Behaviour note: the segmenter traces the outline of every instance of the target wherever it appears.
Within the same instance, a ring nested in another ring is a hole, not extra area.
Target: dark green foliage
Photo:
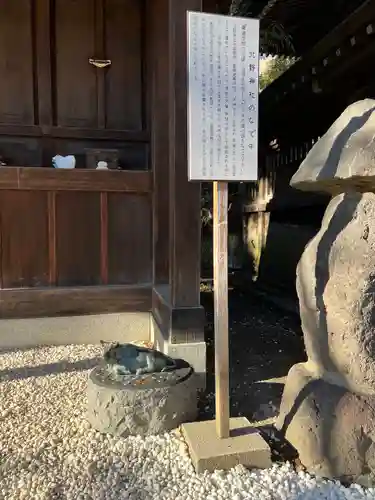
[[[259,82],[260,90],[262,90],[275,80],[289,68],[294,64],[295,58],[276,57],[270,61],[265,71],[261,74],[259,78]]]
[[[293,51],[293,45],[291,37],[286,31],[281,23],[272,17],[271,12],[273,6],[276,2],[275,0],[269,1],[259,12],[259,1],[255,2],[252,0],[232,0],[229,15],[236,16],[251,17],[260,19],[260,52],[264,54],[273,53],[281,54],[284,50],[289,53]]]

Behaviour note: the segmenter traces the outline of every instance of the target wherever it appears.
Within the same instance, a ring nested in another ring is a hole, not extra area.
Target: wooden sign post
[[[221,438],[225,438],[229,437],[230,426],[229,425],[230,414],[229,401],[229,351],[228,318],[228,183],[220,181],[214,181],[213,186],[213,257],[214,279],[214,314],[215,348],[215,382],[216,404],[216,425],[217,435]]]
[[[214,273],[215,337],[216,417],[216,430],[219,438],[228,438],[230,429],[229,388],[228,284],[228,182],[257,181],[258,133],[259,20],[248,19],[195,12],[188,12],[188,89],[189,181],[213,182]]]

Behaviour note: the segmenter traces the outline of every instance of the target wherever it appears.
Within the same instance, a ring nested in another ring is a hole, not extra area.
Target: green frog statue
[[[121,380],[129,375],[137,376],[145,374],[149,374],[174,371],[179,368],[175,360],[159,351],[131,344],[109,343],[101,341],[101,343],[105,348],[103,357],[105,369],[112,380]]]

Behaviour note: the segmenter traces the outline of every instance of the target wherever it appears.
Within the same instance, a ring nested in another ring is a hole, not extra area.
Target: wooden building
[[[248,286],[255,282],[257,286],[295,298],[295,270],[305,245],[318,232],[328,197],[299,192],[289,186],[290,179],[314,143],[329,127],[350,103],[365,97],[375,97],[375,80],[371,70],[375,49],[375,1],[368,0],[216,0],[216,11],[226,13],[233,4],[241,14],[260,17],[264,52],[274,55],[287,56],[292,55],[298,59],[294,65],[260,94],[259,106],[260,132],[259,183],[249,183],[243,191],[243,221],[245,249],[248,257],[239,276],[241,282]],[[276,32],[276,43],[267,42],[274,23],[281,25],[289,36],[289,43],[281,43]]]
[[[348,105],[360,99],[375,97],[375,81],[371,66],[375,52],[375,3],[371,0],[353,0],[347,3],[348,9],[344,18],[337,17],[327,34],[321,38],[311,47],[296,53],[301,57],[291,68],[262,92],[260,98],[261,142],[263,146],[262,170],[260,186],[253,186],[253,191],[249,193],[249,201],[244,210],[245,220],[267,219],[259,271],[259,284],[293,295],[295,290],[295,272],[297,263],[307,242],[317,233],[329,198],[301,192],[289,187],[290,179],[314,143],[330,126]],[[272,142],[277,144],[277,150],[272,150],[269,146]],[[255,223],[258,233],[262,233],[261,229]],[[307,40],[310,35],[306,24]],[[307,22],[305,15],[300,23]],[[334,9],[335,0],[329,8]]]
[[[176,345],[192,348],[195,358],[199,350],[204,365],[204,313],[199,300],[200,262],[200,187],[187,181],[186,122],[186,10],[202,10],[201,0],[0,0],[0,155],[4,165],[0,169],[0,346],[43,343],[141,339],[148,340],[153,333],[166,351]],[[75,154],[77,166],[74,170],[52,169],[52,156]],[[94,170],[98,160],[106,160],[111,170]]]

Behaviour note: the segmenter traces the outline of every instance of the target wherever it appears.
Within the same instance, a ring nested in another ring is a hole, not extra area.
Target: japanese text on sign
[[[247,19],[195,12],[188,12],[188,97],[189,137],[189,180],[211,181],[215,180],[228,181],[249,181],[257,179],[258,143],[258,87],[259,65],[259,20]]]

